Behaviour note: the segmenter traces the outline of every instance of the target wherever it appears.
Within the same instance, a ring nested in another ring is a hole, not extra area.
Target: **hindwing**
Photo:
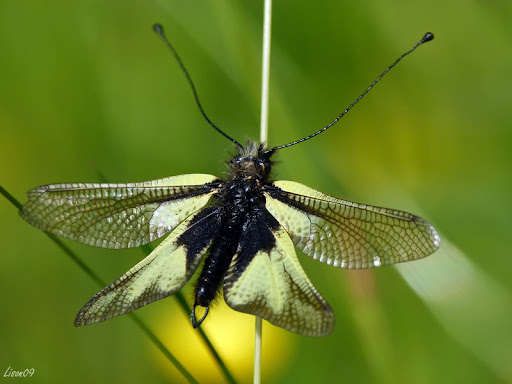
[[[334,326],[334,315],[331,309],[312,284],[303,270],[297,258],[293,244],[289,236],[283,228],[267,211],[263,210],[250,219],[244,226],[238,250],[224,279],[224,297],[226,302],[232,309],[260,317],[275,325],[300,334],[314,336],[321,336],[329,334]]]
[[[86,325],[106,320],[112,317],[124,314],[174,293],[181,289],[194,273],[220,227],[220,219],[217,208],[207,208],[185,220],[172,231],[167,238],[146,257],[117,280],[96,294],[80,311],[75,320],[75,326]]]
[[[116,249],[136,247],[154,240],[168,233],[187,217],[204,206],[215,192],[216,187],[211,183],[218,178],[212,175],[198,174],[188,174],[139,183],[109,184],[105,183],[98,184],[92,183],[56,184],[38,187],[28,192],[28,200],[20,212],[21,217],[33,225],[43,230],[93,246]]]
[[[328,264],[344,268],[367,268],[419,259],[428,256],[439,248],[440,238],[433,226],[422,218],[402,211],[360,204],[331,197],[302,184],[290,181],[278,181],[266,189],[266,208],[281,224],[287,231],[296,247],[315,259]]]

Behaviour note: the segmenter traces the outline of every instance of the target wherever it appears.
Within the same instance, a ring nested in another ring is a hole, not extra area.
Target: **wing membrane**
[[[75,326],[86,325],[106,320],[112,317],[128,313],[140,307],[170,295],[182,288],[194,273],[220,226],[220,222],[216,210],[206,211],[189,217],[176,228],[171,233],[154,251],[117,280],[99,292],[81,309],[75,320]],[[181,242],[183,233],[187,233],[187,243]]]
[[[270,235],[273,241],[269,249],[262,248],[255,253],[251,249],[254,245],[254,241],[249,241],[240,247],[224,279],[224,297],[227,304],[235,310],[261,317],[275,325],[300,334],[314,336],[321,336],[329,334],[334,326],[334,315],[330,307],[317,291],[309,280],[298,261],[293,244],[285,230],[278,224],[271,229],[263,219],[245,228],[241,238],[252,239],[258,238],[263,239]],[[267,235],[261,231],[268,231]]]
[[[274,183],[276,189],[267,192],[266,208],[280,222],[290,235],[294,245],[315,259],[328,264],[344,268],[367,268],[407,261],[427,257],[439,247],[440,239],[434,227],[423,218],[401,211],[360,204],[331,197],[299,183],[288,181],[279,181]]]
[[[33,225],[43,230],[93,246],[114,249],[136,247],[154,240],[169,232],[191,214],[205,205],[215,191],[213,186],[203,185],[216,180],[216,176],[200,174],[189,174],[139,183],[119,184],[95,184],[91,183],[57,184],[38,187],[28,192],[28,201],[20,211],[20,216]]]

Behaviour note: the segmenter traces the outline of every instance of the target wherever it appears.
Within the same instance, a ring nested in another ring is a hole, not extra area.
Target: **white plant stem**
[[[268,110],[269,88],[270,58],[271,34],[271,22],[272,0],[265,0],[264,9],[263,43],[262,66],[262,82],[261,105],[260,139],[260,143],[266,144],[268,139]]]
[[[262,72],[261,116],[260,131],[260,142],[265,145],[266,145],[268,138],[268,111],[269,89],[270,57],[271,35],[271,22],[272,0],[264,0],[264,15],[263,38]],[[262,345],[262,320],[260,317],[256,317],[255,322],[255,340],[254,363],[254,373],[253,384],[260,384],[261,380],[261,367]]]

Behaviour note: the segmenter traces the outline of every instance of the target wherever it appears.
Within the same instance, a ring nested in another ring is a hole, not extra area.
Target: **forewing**
[[[314,336],[323,336],[329,334],[334,326],[334,315],[330,307],[317,291],[304,272],[298,261],[293,244],[285,230],[276,222],[269,227],[268,223],[275,219],[268,220],[261,217],[245,227],[241,237],[240,246],[224,279],[224,297],[227,304],[235,310],[260,317],[275,325],[300,334]]]
[[[106,320],[112,317],[128,313],[152,302],[168,296],[178,291],[190,278],[197,268],[202,257],[210,245],[220,226],[220,218],[216,209],[212,208],[206,208],[193,217],[189,217],[176,228],[171,233],[153,252],[114,282],[96,294],[80,311],[75,320],[75,326],[86,325]]]
[[[216,176],[200,174],[190,174],[139,183],[117,184],[95,184],[91,183],[57,184],[38,187],[28,192],[28,201],[20,211],[21,217],[33,225],[48,232],[94,246],[114,249],[136,247],[154,240],[169,232],[191,214],[205,205],[215,191],[214,187],[206,184],[216,180]]]
[[[402,211],[360,204],[331,197],[299,183],[288,181],[279,181],[274,183],[274,189],[270,188],[266,194],[266,208],[283,226],[290,235],[294,244],[305,253],[315,259],[328,264],[344,268],[368,268],[423,258],[431,254],[439,247],[440,239],[434,227],[422,218]]]

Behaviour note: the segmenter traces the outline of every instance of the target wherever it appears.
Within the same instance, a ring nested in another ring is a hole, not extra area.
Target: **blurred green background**
[[[293,0],[274,3],[270,98],[270,145],[283,144],[318,130],[351,103],[383,69],[430,30],[437,38],[404,60],[339,124],[316,139],[280,152],[276,178],[299,181],[329,194],[356,201],[411,211],[431,220],[442,236],[443,249],[423,261],[369,271],[347,271],[325,266],[301,254],[299,259],[313,282],[335,310],[337,322],[334,332],[324,339],[301,337],[270,326],[265,327],[263,378],[268,383],[350,382],[355,383],[512,383],[512,293],[510,237],[511,197],[511,169],[512,3],[508,1],[377,1],[354,2]],[[80,0],[28,1],[4,0],[0,2],[0,184],[24,202],[26,191],[38,185],[61,182],[98,181],[98,170],[114,182],[140,181],[187,173],[223,174],[233,146],[207,126],[197,109],[185,79],[167,50],[151,30],[152,23],[162,22],[192,75],[203,103],[212,120],[240,141],[258,137],[259,119],[262,18],[262,1],[146,1]],[[74,315],[99,288],[42,233],[21,220],[13,206],[0,197],[1,269],[0,370],[35,368],[32,383],[180,382],[184,381],[126,316],[84,328],[73,328]],[[210,366],[188,319],[170,297],[137,311],[200,382],[224,382],[220,372]],[[251,381],[253,318],[226,309],[220,300],[204,327],[239,382]],[[141,250],[109,251],[64,241],[105,280],[111,282],[142,258]]]

